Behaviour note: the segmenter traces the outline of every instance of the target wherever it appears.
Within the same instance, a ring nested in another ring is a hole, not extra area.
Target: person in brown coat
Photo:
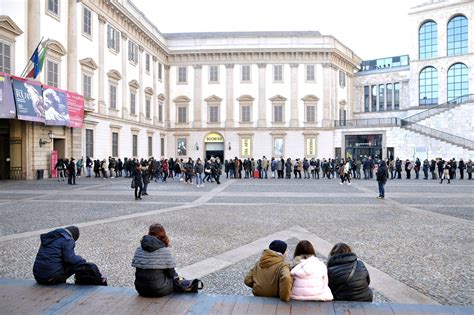
[[[284,301],[289,301],[292,287],[292,280],[290,272],[289,263],[285,262],[285,258],[287,251],[287,244],[280,240],[273,240],[269,246],[269,249],[265,249],[259,260],[251,270],[247,274],[243,283],[252,289],[252,293],[256,296],[273,297],[278,297]]]

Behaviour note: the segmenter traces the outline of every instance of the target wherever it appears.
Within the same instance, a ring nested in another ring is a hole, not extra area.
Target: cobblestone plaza
[[[56,227],[74,224],[81,228],[81,235],[75,251],[88,260],[96,263],[107,276],[110,286],[133,287],[134,273],[130,263],[135,250],[150,224],[158,222],[164,225],[172,239],[172,249],[178,264],[178,273],[186,277],[199,277],[204,280],[204,294],[230,294],[251,295],[251,291],[243,283],[244,274],[254,263],[263,249],[274,239],[282,239],[288,242],[291,255],[298,240],[307,239],[314,244],[320,258],[324,260],[332,245],[341,241],[350,244],[369,269],[376,302],[473,305],[472,286],[472,257],[474,206],[473,181],[454,180],[448,185],[430,180],[393,180],[386,183],[386,200],[377,200],[377,182],[369,180],[357,180],[350,186],[340,186],[338,180],[224,180],[221,185],[208,184],[203,190],[172,179],[166,184],[151,183],[143,201],[134,201],[128,179],[88,179],[80,178],[76,187],[50,180],[20,182],[16,181],[0,182],[0,278],[33,279],[32,266],[39,244],[39,235]]]

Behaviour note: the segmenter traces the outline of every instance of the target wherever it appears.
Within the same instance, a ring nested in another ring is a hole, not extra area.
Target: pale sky
[[[324,35],[332,35],[355,52],[360,57],[365,60],[400,55],[409,53],[409,39],[410,33],[408,12],[410,8],[424,1],[414,0],[259,0],[132,0],[135,5],[155,24],[162,33],[189,32],[255,31],[318,31]]]

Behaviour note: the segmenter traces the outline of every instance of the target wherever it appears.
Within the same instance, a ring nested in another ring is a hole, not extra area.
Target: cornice
[[[355,61],[344,55],[336,49],[300,49],[296,51],[293,49],[273,48],[275,49],[257,50],[229,49],[225,50],[190,51],[170,52],[169,61],[172,66],[191,65],[195,66],[199,65],[222,64],[226,65],[243,64],[256,64],[260,68],[264,68],[267,64],[286,63],[296,67],[300,64],[320,63],[324,66],[330,66],[336,69],[342,69],[349,73],[353,73],[359,66]]]

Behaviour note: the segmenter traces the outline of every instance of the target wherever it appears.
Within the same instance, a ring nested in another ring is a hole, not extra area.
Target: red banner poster
[[[84,96],[68,91],[67,92],[67,100],[69,116],[69,127],[74,128],[82,128],[83,124],[84,112]]]
[[[55,168],[55,166],[58,160],[58,154],[57,150],[52,150],[51,153],[51,161],[50,168],[51,178],[55,178],[59,175],[57,175],[57,171]]]

